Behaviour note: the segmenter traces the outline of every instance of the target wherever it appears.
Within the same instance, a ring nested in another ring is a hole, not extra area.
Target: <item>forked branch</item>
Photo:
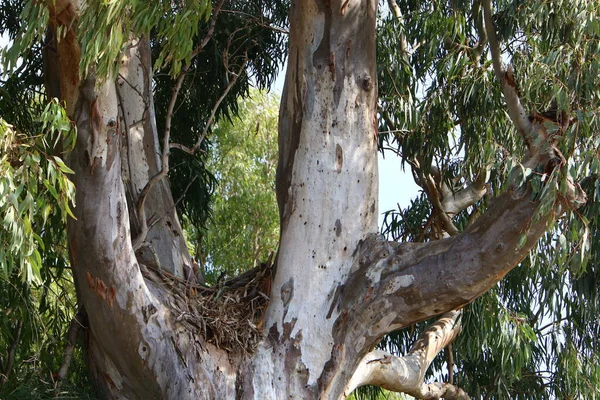
[[[406,356],[400,357],[393,355],[381,350],[375,350],[367,354],[361,361],[357,369],[348,384],[345,394],[347,396],[357,387],[369,384],[375,385],[392,391],[405,393],[420,399],[469,399],[468,395],[461,389],[451,384],[436,382],[428,384],[424,382],[425,374],[436,355],[453,341],[461,331],[461,311],[455,310],[447,313],[424,331]]]

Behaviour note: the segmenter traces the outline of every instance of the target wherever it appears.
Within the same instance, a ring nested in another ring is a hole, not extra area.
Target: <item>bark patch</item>
[[[292,277],[290,277],[290,278],[287,282],[283,284],[280,291],[281,299],[283,303],[284,307],[283,319],[284,321],[287,314],[289,304],[293,297],[294,291],[294,281]]]
[[[99,278],[95,277],[88,271],[86,271],[86,277],[88,284],[89,288],[99,297],[103,300],[107,302],[110,308],[113,308],[114,303],[116,295],[116,291],[114,286],[107,286],[104,281]]]
[[[335,223],[334,230],[336,234],[336,237],[338,237],[341,235],[342,229],[342,225],[340,219],[337,219]]]
[[[341,146],[338,144],[336,144],[336,152],[335,169],[337,173],[341,173],[342,169],[343,161],[343,152]]]

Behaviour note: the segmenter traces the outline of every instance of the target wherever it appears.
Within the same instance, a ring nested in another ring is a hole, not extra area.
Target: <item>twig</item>
[[[185,195],[193,183],[198,177],[197,174],[188,184],[184,190],[181,196],[175,201],[173,205],[168,208],[161,216],[153,220],[150,224],[148,228],[148,230],[152,229],[153,226],[160,221],[180,203],[183,199]]]
[[[454,363],[453,354],[452,343],[450,343],[445,349],[446,357],[447,361],[448,375],[448,383],[452,385],[453,383],[453,373]]]

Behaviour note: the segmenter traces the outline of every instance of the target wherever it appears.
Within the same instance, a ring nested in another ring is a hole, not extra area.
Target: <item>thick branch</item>
[[[358,262],[345,285],[343,304],[349,307],[348,312],[352,317],[339,328],[354,330],[346,339],[348,344],[356,342],[362,336],[369,337],[364,343],[363,351],[376,344],[382,335],[468,304],[485,292],[500,280],[523,259],[546,231],[549,223],[571,206],[570,202],[577,201],[580,194],[576,190],[565,199],[555,202],[554,209],[543,215],[538,215],[538,203],[531,201],[532,195],[531,189],[526,186],[507,191],[491,201],[488,210],[465,230],[456,236],[426,243],[394,243],[374,235],[366,238],[361,245]],[[374,326],[370,321],[382,321]]]
[[[469,399],[468,395],[461,389],[446,383],[434,383],[428,384],[424,383],[424,376],[432,361],[440,351],[454,340],[461,330],[460,319],[461,311],[451,311],[425,330],[406,356],[398,357],[380,350],[375,350],[369,353],[363,358],[345,390],[346,396],[357,387],[368,384],[376,385],[391,391],[406,393],[421,399],[439,399],[443,397],[447,399]]]

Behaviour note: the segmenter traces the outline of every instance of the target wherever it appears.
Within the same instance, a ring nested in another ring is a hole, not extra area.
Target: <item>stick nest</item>
[[[177,315],[176,321],[182,324],[192,331],[196,331],[204,337],[206,341],[213,344],[218,348],[231,352],[238,352],[251,353],[263,336],[262,329],[266,309],[269,299],[269,291],[272,265],[269,261],[238,276],[212,287],[195,284],[162,271],[146,269],[144,275],[154,281],[158,279],[171,290],[172,305]]]

